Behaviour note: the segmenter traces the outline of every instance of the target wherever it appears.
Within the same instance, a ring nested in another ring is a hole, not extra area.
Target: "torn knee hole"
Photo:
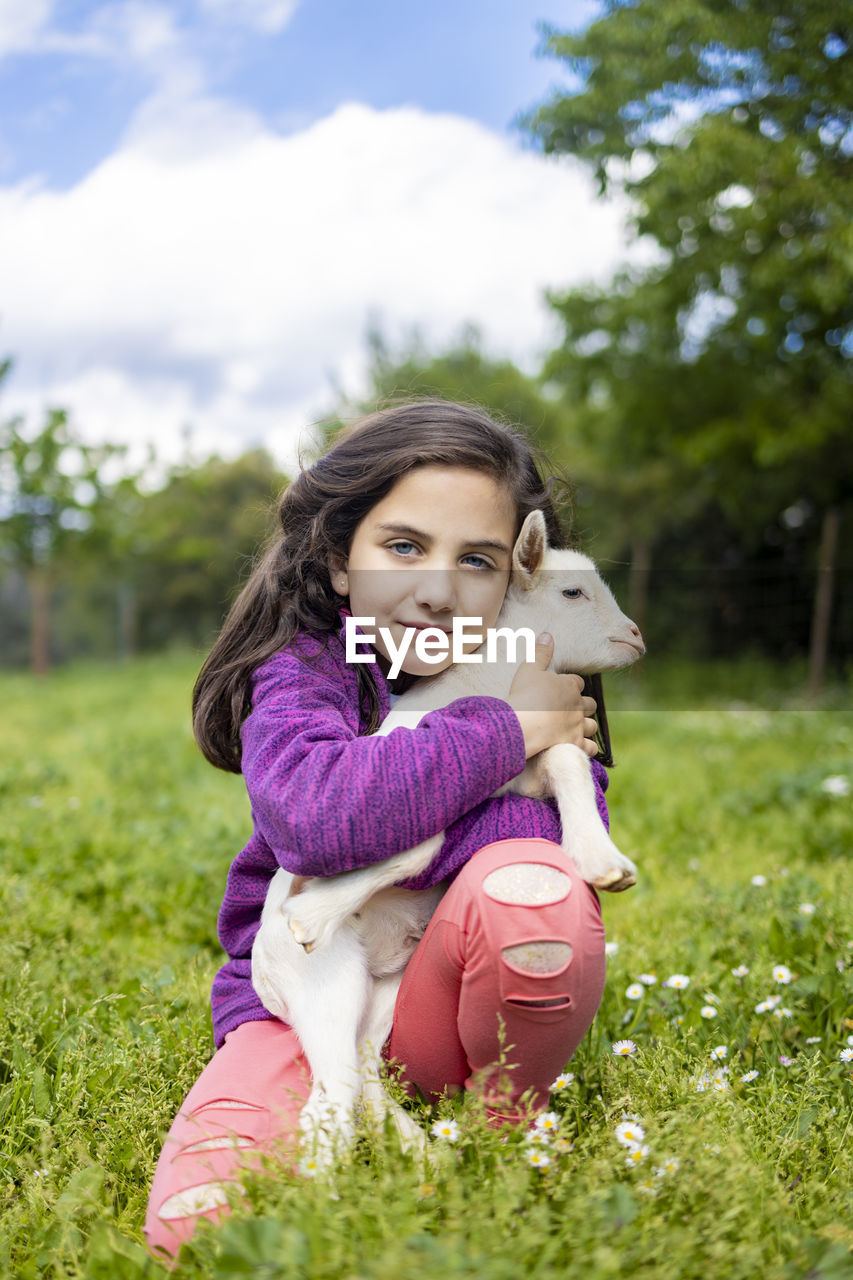
[[[498,868],[485,877],[483,884],[483,892],[494,901],[508,905],[543,906],[561,901],[567,897],[572,889],[570,876],[551,865],[535,863],[517,863]]]
[[[254,1139],[240,1135],[234,1134],[207,1138],[184,1147],[180,1149],[179,1155],[185,1155],[198,1152],[222,1149],[254,1147]]]
[[[510,946],[502,949],[501,956],[508,967],[517,972],[542,976],[554,975],[563,971],[570,963],[573,953],[572,947],[568,942],[554,941],[534,941]]]
[[[170,1197],[160,1206],[157,1216],[162,1220],[172,1220],[189,1217],[227,1205],[230,1196],[236,1193],[246,1194],[239,1182],[229,1180],[204,1183],[184,1190]]]
[[[519,1007],[533,1009],[551,1009],[570,1008],[571,1000],[567,994],[548,997],[532,997],[510,996],[506,998],[505,1003]]]
[[[217,1099],[212,1101],[207,1101],[187,1114],[194,1119],[208,1111],[225,1110],[241,1110],[255,1112],[264,1111],[263,1107],[253,1103],[231,1099]]]

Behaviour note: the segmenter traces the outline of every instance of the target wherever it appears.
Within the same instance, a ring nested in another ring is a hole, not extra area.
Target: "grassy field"
[[[248,1204],[221,1229],[201,1231],[173,1274],[179,1277],[320,1277],[374,1280],[543,1277],[853,1277],[853,1064],[842,1057],[853,1032],[853,719],[843,690],[812,710],[797,705],[792,681],[750,663],[708,673],[700,698],[682,670],[610,682],[609,705],[617,758],[610,795],[614,836],[642,868],[640,886],[603,904],[612,953],[604,1007],[553,1100],[555,1130],[543,1147],[488,1130],[472,1102],[440,1112],[458,1124],[455,1140],[432,1138],[433,1164],[420,1167],[384,1140],[366,1141],[331,1181],[280,1171],[248,1181]],[[248,813],[240,779],[212,771],[194,749],[186,710],[195,662],[179,656],[117,668],[63,670],[42,683],[11,674],[0,677],[4,730],[0,803],[0,1275],[14,1277],[139,1277],[165,1274],[145,1255],[140,1230],[150,1176],[165,1128],[211,1050],[207,997],[220,957],[213,928],[229,862],[248,835]],[[626,1120],[644,1131],[638,1150],[619,1143],[616,1128]],[[624,1058],[611,1049],[621,1039],[637,1046]]]

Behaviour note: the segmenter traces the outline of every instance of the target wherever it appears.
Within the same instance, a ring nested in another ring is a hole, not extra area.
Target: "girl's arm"
[[[242,729],[243,770],[256,826],[284,868],[300,876],[330,875],[377,862],[411,847],[446,828],[523,770],[526,758],[524,738],[517,716],[507,704],[496,698],[465,698],[426,716],[415,730],[399,728],[383,738],[358,736],[355,671],[322,653],[314,666],[285,651],[267,662],[256,674],[253,708]]]

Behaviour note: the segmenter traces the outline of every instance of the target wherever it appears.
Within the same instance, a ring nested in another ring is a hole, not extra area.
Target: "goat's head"
[[[583,673],[602,672],[630,665],[645,653],[645,646],[638,627],[620,609],[612,593],[600,576],[593,561],[579,552],[549,548],[543,512],[536,510],[527,516],[514,546],[511,579],[499,621],[500,626],[534,627],[537,635],[544,631],[551,632],[555,641],[553,669]]]

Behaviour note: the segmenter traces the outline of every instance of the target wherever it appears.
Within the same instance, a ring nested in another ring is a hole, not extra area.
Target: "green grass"
[[[320,1277],[374,1280],[529,1277],[853,1277],[853,1136],[850,1065],[838,1058],[853,1030],[853,803],[821,789],[826,776],[853,778],[853,719],[841,690],[828,693],[817,710],[803,706],[787,676],[747,663],[697,675],[677,666],[607,685],[617,760],[610,794],[614,835],[642,869],[638,888],[603,902],[609,938],[617,943],[602,1011],[570,1067],[576,1079],[553,1098],[560,1129],[546,1168],[530,1166],[523,1134],[489,1131],[472,1101],[446,1110],[459,1121],[458,1142],[434,1142],[432,1167],[399,1155],[391,1140],[366,1141],[330,1181],[278,1171],[248,1180],[248,1204],[221,1229],[200,1231],[173,1274],[179,1277]],[[38,683],[25,676],[0,676],[5,747],[0,772],[0,1274],[16,1277],[152,1277],[165,1273],[145,1256],[140,1231],[149,1181],[163,1133],[211,1050],[207,990],[219,962],[215,920],[229,863],[248,835],[248,812],[241,781],[210,769],[192,745],[187,705],[196,662],[180,655],[119,668],[80,667]],[[626,1113],[644,1125],[650,1156],[630,1167],[613,1131]],[[716,1064],[728,1066],[724,1090],[696,1088]],[[637,1000],[625,994],[641,973],[658,977]],[[636,1041],[637,1054],[621,1060],[610,1049],[620,1037]],[[755,1013],[755,1006],[772,994],[790,1014]],[[774,964],[788,965],[793,981],[780,986],[771,975]],[[673,972],[691,978],[682,992],[662,985]],[[653,1174],[668,1156],[679,1163],[668,1175]],[[728,1048],[723,1065],[710,1058],[719,1044]]]

